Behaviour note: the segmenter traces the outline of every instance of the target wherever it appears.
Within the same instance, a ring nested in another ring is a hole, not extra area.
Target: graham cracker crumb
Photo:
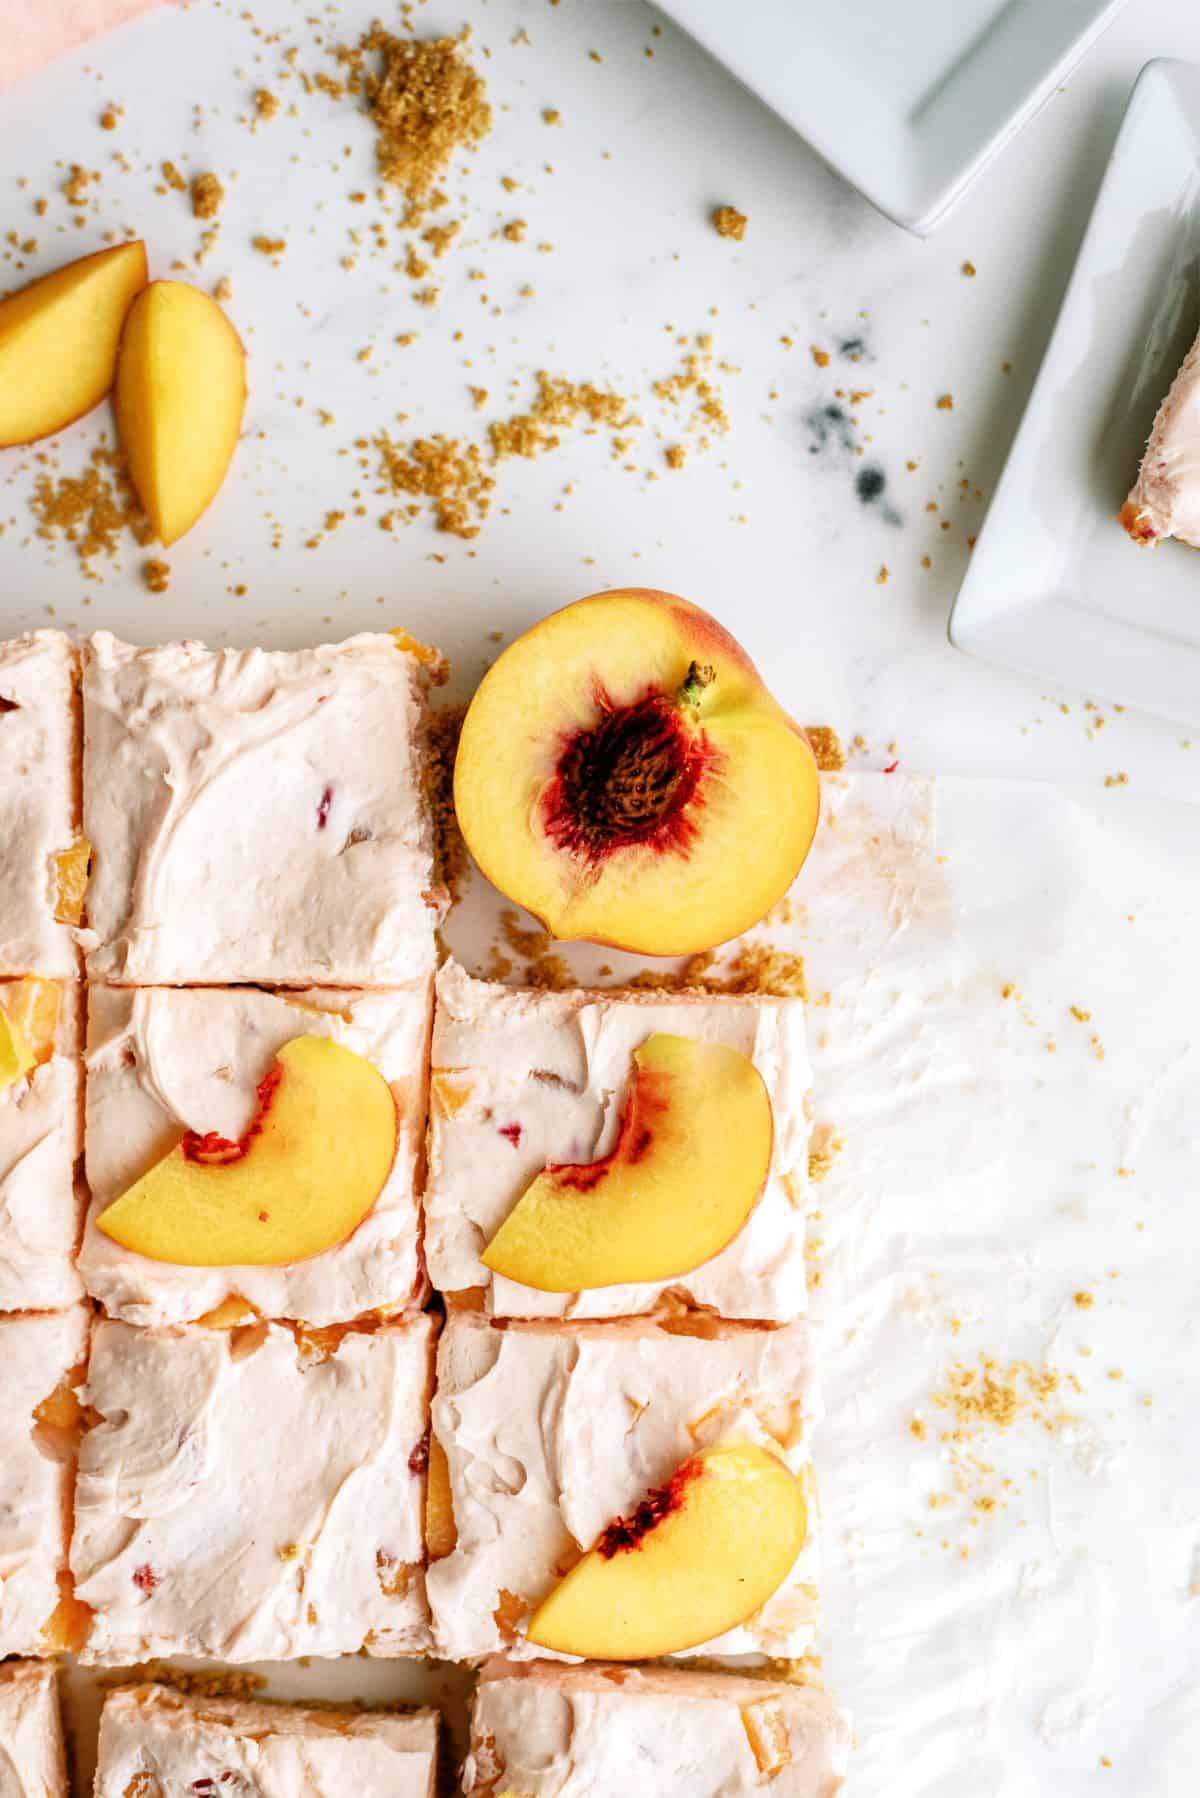
[[[686,457],[686,449],[680,445],[674,445],[667,448],[664,452],[664,459],[673,470],[679,470],[685,465]]]
[[[726,204],[714,208],[711,215],[711,222],[718,235],[743,242],[749,218],[732,206]]]
[[[819,770],[826,772],[836,771],[845,767],[845,754],[837,730],[825,725],[805,726],[805,733]]]
[[[205,172],[194,176],[191,185],[191,203],[194,216],[206,220],[215,217],[219,211],[225,196],[224,186],[214,172]]]
[[[250,1700],[263,1690],[267,1682],[264,1677],[250,1672],[227,1669],[201,1670],[183,1670],[166,1661],[152,1660],[126,1669],[98,1673],[98,1682],[103,1689],[110,1690],[150,1683],[167,1686],[188,1696],[215,1699],[221,1698]]]
[[[1090,1309],[1094,1303],[1094,1295],[1088,1290],[1078,1290],[1073,1296],[1073,1301],[1076,1307],[1082,1309]]]
[[[251,239],[251,247],[262,254],[269,256],[277,256],[283,254],[287,248],[287,240],[283,238],[273,238],[259,233]]]
[[[975,265],[969,260],[965,260],[961,266],[961,271],[964,277],[973,278],[976,276],[977,272]]]
[[[150,559],[143,566],[143,576],[149,591],[157,593],[165,592],[169,587],[170,565],[161,559]]]
[[[168,187],[177,191],[186,191],[187,182],[173,161],[168,160],[161,163],[161,172]]]
[[[827,367],[831,360],[830,353],[816,345],[810,345],[810,351],[813,361],[817,367],[822,368]]]
[[[953,410],[954,402],[953,395],[948,392],[938,397],[936,403],[937,409],[946,410]]]
[[[137,543],[144,545],[153,541],[154,532],[141,507],[126,464],[119,452],[101,444],[94,448],[81,475],[55,477],[44,471],[37,476],[30,504],[38,520],[37,535],[51,542],[61,537],[74,546],[87,574],[93,574],[89,564],[100,554],[114,558],[122,534],[128,531]]]
[[[825,1179],[845,1145],[842,1137],[831,1124],[819,1124],[814,1128],[810,1141],[808,1160],[808,1176],[811,1183],[820,1183]]]
[[[470,858],[459,828],[453,800],[453,775],[458,743],[467,707],[461,704],[435,711],[430,714],[427,739],[428,797],[433,821],[435,881],[449,893],[452,903],[458,903],[470,864]]]
[[[254,103],[257,116],[263,119],[273,118],[278,112],[280,104],[277,96],[269,89],[257,89],[254,95]]]

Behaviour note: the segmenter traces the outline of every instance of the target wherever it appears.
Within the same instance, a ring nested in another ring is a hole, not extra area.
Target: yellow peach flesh
[[[808,741],[770,695],[748,657],[715,619],[683,599],[648,589],[594,595],[552,615],[513,643],[488,672],[469,707],[457,755],[454,788],[457,816],[468,846],[485,875],[504,893],[534,913],[557,938],[583,938],[644,953],[674,955],[706,950],[757,923],[789,887],[811,845],[819,808],[819,779]],[[590,812],[578,829],[578,793],[571,782],[583,782]]]
[[[84,257],[0,300],[0,447],[27,443],[55,433],[93,408],[112,388],[121,331],[131,304],[148,279],[145,245],[136,240]]]
[[[527,1640],[539,1647],[592,1659],[622,1661],[649,1659],[702,1645],[751,1618],[784,1582],[806,1538],[807,1514],[802,1484],[780,1458],[754,1443],[732,1440],[702,1451],[678,1470],[669,1486],[643,1501],[652,1518],[645,1526],[635,1512],[632,1529],[623,1521],[609,1530],[547,1597],[528,1624]],[[655,1502],[665,1513],[654,1519]]]
[[[494,1272],[539,1290],[555,1292],[670,1279],[693,1270],[721,1251],[738,1234],[762,1192],[770,1162],[773,1133],[771,1106],[762,1077],[749,1059],[729,1046],[656,1032],[634,1052],[634,1074],[617,1142],[608,1158],[590,1165],[549,1167],[533,1181],[495,1235],[481,1259]]]
[[[160,281],[150,284],[131,307],[119,349],[114,399],[119,433],[138,495],[162,544],[170,545],[192,527],[214,498],[230,465],[239,435],[246,396],[245,357],[241,341],[216,301],[185,283]]]
[[[98,1217],[97,1228],[124,1247],[162,1262],[195,1266],[282,1265],[314,1256],[348,1237],[371,1210],[390,1172],[396,1145],[396,1112],[391,1090],[375,1068],[343,1046],[326,1038],[305,1036],[283,1045],[273,1070],[260,1087],[260,1113],[245,1138],[238,1144],[188,1135]]]

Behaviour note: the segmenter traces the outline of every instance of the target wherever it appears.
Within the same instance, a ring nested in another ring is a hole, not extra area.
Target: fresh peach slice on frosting
[[[590,1164],[552,1164],[534,1179],[481,1257],[490,1270],[538,1290],[556,1292],[669,1279],[687,1273],[720,1252],[740,1231],[762,1192],[770,1163],[773,1135],[771,1104],[762,1077],[750,1059],[727,1045],[656,1032],[634,1051],[632,1080],[615,1145],[607,1156]]]
[[[394,1099],[387,1083],[371,1064],[328,1037],[302,1036],[284,1045],[258,1089],[258,1113],[239,1142],[189,1131],[171,1151],[100,1215],[97,1228],[126,1248],[164,1262],[192,1266],[281,1265],[314,1256],[348,1237],[372,1208],[391,1170],[397,1133]]]
[[[487,673],[468,709],[456,758],[454,800],[463,835],[480,868],[502,892],[531,911],[559,938],[583,938],[644,953],[672,955],[707,950],[756,924],[788,889],[807,854],[817,823],[820,782],[807,738],[771,696],[746,653],[714,618],[682,598],[649,589],[596,594],[555,613],[514,641]]]
[[[778,1456],[750,1441],[730,1440],[702,1451],[682,1465],[665,1487],[650,1491],[630,1517],[617,1519],[542,1603],[527,1626],[528,1641],[539,1647],[592,1659],[622,1661],[654,1658],[702,1645],[753,1616],[786,1579],[807,1537],[807,1512],[802,1484]]]

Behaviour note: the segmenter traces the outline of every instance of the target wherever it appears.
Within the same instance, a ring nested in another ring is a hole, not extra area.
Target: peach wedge
[[[4,1010],[0,1008],[0,1092],[24,1077],[35,1066],[35,1057],[19,1024],[9,1017]]]
[[[807,1511],[801,1483],[780,1458],[753,1442],[731,1440],[702,1451],[680,1467],[667,1486],[650,1492],[630,1517],[616,1520],[537,1609],[526,1630],[530,1643],[552,1651],[600,1660],[621,1661],[649,1659],[697,1647],[747,1620],[763,1606],[786,1578],[807,1537]]]
[[[135,240],[86,256],[12,293],[0,303],[0,448],[26,443],[51,435],[91,410],[112,389],[121,329],[134,298],[147,284],[147,261],[144,243]]]
[[[285,1044],[258,1090],[259,1112],[240,1141],[191,1132],[98,1217],[98,1229],[127,1249],[167,1263],[196,1266],[281,1265],[314,1256],[348,1237],[372,1208],[390,1173],[396,1145],[396,1115],[391,1089],[370,1063],[328,1038],[303,1036]]]
[[[690,1271],[721,1251],[740,1231],[762,1192],[770,1163],[773,1135],[771,1104],[762,1077],[749,1058],[727,1045],[656,1032],[634,1052],[632,1080],[615,1145],[608,1155],[588,1165],[552,1164],[535,1178],[495,1235],[481,1259],[494,1272],[542,1291],[567,1292],[586,1288],[667,1280]]]
[[[745,652],[716,620],[681,597],[644,588],[596,594],[553,614],[514,642],[487,673],[468,708],[457,756],[454,789],[457,817],[473,857],[493,884],[540,919],[556,938],[585,939],[641,953],[673,955],[709,950],[757,923],[788,888],[808,853],[818,818],[820,781],[807,738],[773,699]]]
[[[246,395],[245,357],[241,341],[218,304],[199,290],[181,282],[157,281],[145,288],[129,311],[118,357],[114,400],[119,433],[138,495],[160,541],[168,546],[189,530],[214,499],[231,462],[240,430]]]

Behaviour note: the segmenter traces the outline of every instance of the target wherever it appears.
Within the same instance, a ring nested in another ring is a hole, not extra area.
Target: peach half
[[[725,1248],[743,1226],[765,1185],[772,1150],[773,1122],[769,1094],[755,1065],[731,1046],[655,1032],[634,1052],[632,1079],[616,1142],[609,1155],[589,1164],[552,1164],[536,1177],[497,1232],[481,1258],[492,1271],[539,1290],[557,1292],[670,1279],[691,1271]]]
[[[681,1466],[665,1487],[650,1491],[630,1517],[617,1519],[544,1601],[528,1624],[527,1639],[538,1647],[591,1659],[622,1661],[648,1659],[699,1646],[752,1617],[782,1584],[803,1546],[807,1531],[807,1510],[801,1483],[779,1457],[750,1441],[731,1440],[702,1451]]]
[[[190,529],[215,497],[231,462],[240,432],[246,396],[245,355],[241,341],[219,305],[203,292],[183,282],[155,281],[143,290],[129,311],[118,355],[114,399],[118,429],[137,493],[160,541],[168,546]]]
[[[475,861],[501,892],[533,913],[559,939],[585,939],[642,953],[673,955],[709,950],[757,923],[786,891],[807,855],[819,814],[819,782],[815,760],[804,734],[773,699],[746,653],[716,620],[681,597],[644,588],[595,594],[555,613],[517,639],[487,672],[467,711],[457,755],[453,793],[459,824]]]
[[[112,388],[120,335],[130,306],[147,281],[147,257],[141,240],[121,244],[82,258],[23,287],[0,302],[0,448],[26,443],[51,435],[91,410]]]
[[[397,1132],[394,1100],[388,1084],[370,1063],[328,1038],[304,1036],[285,1044],[258,1089],[258,1113],[240,1141],[191,1132],[98,1217],[97,1228],[124,1247],[162,1262],[193,1266],[280,1265],[309,1258],[347,1238],[370,1211],[385,1184],[394,1158]]]

